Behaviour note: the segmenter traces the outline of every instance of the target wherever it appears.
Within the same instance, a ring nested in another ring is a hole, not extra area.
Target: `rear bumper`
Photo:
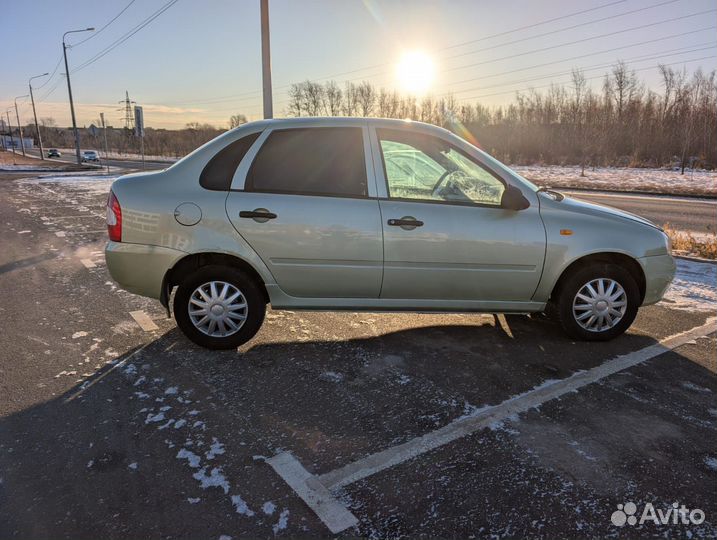
[[[642,305],[648,305],[656,303],[661,300],[666,290],[669,286],[674,278],[676,267],[676,263],[670,254],[661,255],[639,258],[638,260],[643,270],[646,281],[646,286],[645,297]]]
[[[163,247],[139,244],[113,242],[109,241],[105,249],[105,257],[108,269],[111,276],[121,288],[136,294],[157,299],[161,297],[163,279],[169,269],[173,267],[176,262],[187,254],[181,251]]]

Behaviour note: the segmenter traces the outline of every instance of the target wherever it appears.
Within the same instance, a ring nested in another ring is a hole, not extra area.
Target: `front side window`
[[[245,191],[351,197],[367,197],[367,179],[362,128],[341,128],[308,128],[279,130],[272,132],[263,145],[250,168],[245,185]]]
[[[399,199],[411,199],[471,203],[476,204],[500,206],[505,184],[491,172],[450,144],[437,137],[400,130],[377,129],[382,152],[389,197]]]

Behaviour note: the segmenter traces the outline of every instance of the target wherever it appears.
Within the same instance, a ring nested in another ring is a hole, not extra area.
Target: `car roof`
[[[354,125],[358,127],[368,126],[388,128],[406,129],[406,128],[429,132],[431,131],[443,133],[448,131],[441,127],[426,123],[410,120],[384,118],[364,117],[293,117],[289,118],[281,118],[260,120],[243,124],[234,129],[241,130],[248,128],[259,130],[270,127],[276,129],[305,126],[308,127],[323,127],[342,126],[342,127]]]

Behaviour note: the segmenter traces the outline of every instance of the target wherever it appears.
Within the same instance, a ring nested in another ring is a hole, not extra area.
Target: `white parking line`
[[[158,327],[152,320],[146,312],[142,310],[134,311],[129,313],[130,315],[137,323],[143,330],[147,332],[157,330]]]
[[[621,371],[635,366],[701,337],[717,332],[717,317],[711,317],[703,325],[667,338],[645,348],[619,356],[591,369],[578,372],[565,379],[548,381],[533,389],[494,406],[484,408],[475,413],[457,419],[445,426],[427,434],[358,460],[338,469],[319,475],[310,475],[289,452],[281,453],[267,461],[275,470],[326,524],[334,534],[352,526],[349,518],[335,509],[341,503],[327,493],[345,486],[416,457],[422,454],[529,410]],[[338,529],[344,522],[348,524],[342,529]]]
[[[359,522],[353,514],[331,495],[327,489],[317,481],[315,477],[310,473],[287,451],[267,460],[269,464],[306,503],[317,515],[333,534],[354,526]]]

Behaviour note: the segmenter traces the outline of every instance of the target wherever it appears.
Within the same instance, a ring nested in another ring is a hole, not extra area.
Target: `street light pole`
[[[63,34],[62,42],[63,50],[64,62],[66,74],[68,90],[71,112],[72,122],[75,141],[75,145],[77,164],[81,166],[80,146],[79,133],[77,127],[72,94],[70,76],[66,52],[67,48],[65,41],[65,35],[72,33],[77,33],[89,31],[94,31],[94,27],[84,29],[68,31]]]
[[[14,102],[19,131],[20,140],[22,153],[24,158],[26,156],[24,144],[23,132],[19,117],[18,105],[17,104],[17,99],[22,98],[29,97],[29,95],[19,96],[15,97]]]
[[[8,122],[8,127],[10,135],[11,145],[13,150],[13,154],[16,153],[15,148],[14,138],[12,132],[12,126],[10,122],[10,118],[9,113],[11,109],[6,109],[6,114]]]
[[[36,76],[30,78],[28,82],[29,88],[33,111],[33,113],[36,130],[40,152],[40,156],[43,161],[45,159],[41,136],[40,130],[37,118],[35,105],[33,91],[31,83],[32,79],[43,77],[48,75],[47,71],[46,73]]]
[[[262,60],[263,98],[263,104],[264,118],[269,119],[273,118],[272,88],[271,73],[270,39],[269,24],[269,11],[268,0],[260,0],[261,38]]]

